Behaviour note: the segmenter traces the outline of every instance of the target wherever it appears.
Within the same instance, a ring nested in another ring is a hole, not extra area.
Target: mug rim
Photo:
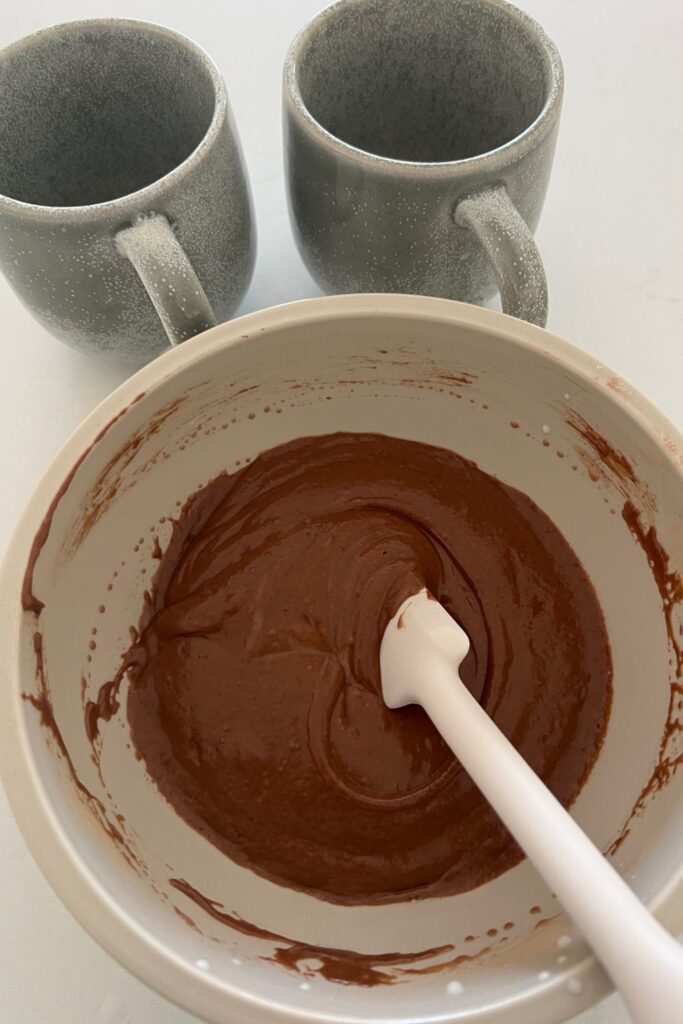
[[[445,172],[451,177],[459,170],[468,173],[483,169],[494,173],[532,150],[552,128],[559,115],[564,90],[564,70],[558,48],[539,23],[527,13],[506,0],[477,0],[481,5],[502,11],[512,20],[517,21],[529,33],[545,58],[548,77],[548,87],[543,105],[539,113],[525,129],[501,145],[474,156],[448,161],[414,161],[385,156],[357,147],[333,134],[313,116],[301,94],[297,78],[298,61],[306,44],[320,27],[334,18],[339,8],[354,5],[360,7],[367,0],[335,0],[310,19],[297,33],[287,50],[283,70],[283,88],[285,104],[302,125],[334,154],[362,160],[378,169],[407,174],[423,173],[433,177]]]
[[[514,346],[572,370],[609,403],[621,409],[647,432],[670,470],[683,479],[683,434],[649,401],[634,388],[613,389],[614,372],[582,350],[539,327],[492,310],[446,299],[393,293],[332,295],[292,302],[257,311],[219,325],[162,354],[115,389],[80,424],[57,453],[35,489],[17,523],[0,569],[0,674],[0,770],[12,810],[32,856],[68,910],[107,952],[166,998],[214,1022],[230,1016],[257,1024],[366,1024],[371,1019],[317,1008],[295,1009],[262,992],[229,984],[220,986],[125,913],[102,883],[90,873],[45,793],[21,723],[17,645],[22,615],[18,599],[30,546],[49,505],[72,465],[97,438],[102,428],[134,401],[220,351],[256,345],[263,333],[294,325],[393,316],[460,325],[492,336],[501,344]],[[513,1000],[474,1014],[480,1022],[522,1024],[541,1012],[548,1024],[566,1019],[566,984],[569,976],[583,982],[582,994],[570,996],[576,1013],[595,1005],[612,987],[592,954],[550,982],[530,988]],[[683,927],[683,867],[665,881],[650,906],[670,929]],[[431,1024],[455,1024],[464,1017],[457,1009],[445,1009],[424,1019]]]
[[[0,193],[0,212],[12,211],[30,219],[41,221],[64,220],[74,223],[88,222],[95,215],[112,213],[118,209],[124,216],[138,211],[141,204],[149,206],[170,186],[182,180],[192,166],[196,164],[215,141],[228,111],[227,89],[219,69],[209,54],[197,43],[183,33],[159,23],[135,18],[108,18],[104,17],[72,20],[51,25],[24,36],[0,50],[0,63],[9,55],[29,48],[46,37],[99,27],[104,28],[127,27],[144,31],[150,35],[159,35],[179,44],[194,55],[208,72],[214,92],[214,107],[208,127],[197,145],[184,159],[165,174],[139,189],[116,198],[96,203],[75,205],[50,205],[26,202]]]

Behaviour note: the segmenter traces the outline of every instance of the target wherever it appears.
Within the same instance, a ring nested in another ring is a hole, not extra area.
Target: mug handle
[[[501,298],[503,312],[542,327],[546,325],[548,308],[547,282],[540,255],[532,234],[502,184],[470,194],[459,202],[454,212],[454,221],[460,226],[473,230],[492,264]]]
[[[173,347],[216,324],[215,316],[200,281],[166,217],[159,214],[140,216],[132,225],[118,231],[115,238],[116,249],[132,263],[158,314]]]

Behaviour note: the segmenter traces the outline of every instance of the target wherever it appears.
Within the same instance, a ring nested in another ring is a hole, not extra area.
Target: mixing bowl
[[[233,471],[263,450],[296,437],[343,430],[379,432],[453,449],[532,497],[558,525],[587,569],[604,610],[614,660],[614,701],[604,748],[573,810],[578,820],[671,930],[683,927],[683,774],[675,771],[681,751],[681,638],[683,479],[681,438],[654,408],[595,360],[537,328],[484,309],[423,297],[370,295],[322,298],[271,309],[222,325],[158,358],[107,398],[66,443],[35,492],[12,541],[0,586],[2,693],[0,746],[3,780],[29,847],[57,893],[92,935],[127,967],[167,996],[210,1022],[496,1021],[547,1024],[568,1019],[606,994],[609,983],[528,861],[464,896],[367,907],[337,906],[273,884],[230,861],[180,819],[158,793],[130,746],[124,706],[104,723],[95,758],[84,727],[84,705],[117,670],[177,511],[189,495],[222,470]],[[342,984],[347,953],[354,950],[363,984]],[[412,960],[399,956],[446,945],[449,949]]]

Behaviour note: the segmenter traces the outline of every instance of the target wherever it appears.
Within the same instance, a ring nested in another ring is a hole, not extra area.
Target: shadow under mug
[[[254,266],[255,238],[249,188],[224,84],[213,62],[195,43],[167,28],[135,20],[101,19],[55,25],[15,43],[0,54],[0,92],[3,98],[0,126],[0,266],[22,302],[51,333],[78,349],[103,353],[138,364],[231,315],[246,291]]]
[[[292,42],[284,67],[284,128],[290,211],[298,247],[313,277],[325,290],[420,293],[481,303],[499,290],[505,312],[544,326],[548,315],[545,273],[532,233],[539,219],[553,159],[563,91],[563,70],[557,49],[534,20],[501,0],[341,0],[315,17]]]

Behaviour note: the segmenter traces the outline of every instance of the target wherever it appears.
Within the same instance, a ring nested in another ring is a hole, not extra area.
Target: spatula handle
[[[683,1019],[683,950],[661,924],[655,919],[523,759],[461,682],[458,672],[462,651],[461,629],[438,603],[418,596],[402,606],[402,628],[391,635],[391,659],[385,658],[385,645],[392,625],[388,627],[382,649],[383,692],[387,672],[398,678],[393,707],[408,700],[398,700],[400,687],[405,687],[402,696],[422,705],[439,732],[553,891],[620,990],[637,1024],[670,1024]],[[413,617],[409,602],[421,601]]]
[[[433,671],[424,686],[422,706],[465,768],[537,868],[612,977],[638,1024],[669,1024],[683,1017],[683,951],[669,933],[658,923],[508,741],[447,665],[443,672]]]

